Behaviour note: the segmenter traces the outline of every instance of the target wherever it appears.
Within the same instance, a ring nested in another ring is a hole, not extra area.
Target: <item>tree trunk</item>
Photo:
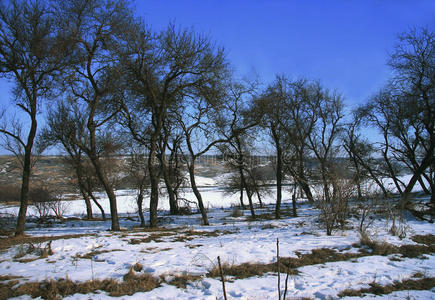
[[[193,157],[188,167],[189,174],[191,185],[191,187],[198,201],[198,205],[201,213],[203,221],[203,225],[209,225],[209,223],[206,210],[203,203],[202,197],[197,187],[195,179],[194,168],[194,159]]]
[[[158,226],[158,222],[157,213],[159,193],[158,188],[159,179],[154,165],[155,157],[155,143],[152,143],[148,159],[148,165],[150,180],[151,189],[150,202],[150,227],[156,227]]]
[[[297,188],[295,184],[294,189],[294,191],[292,197],[292,205],[293,213],[293,217],[297,217],[297,213],[296,200],[296,192]]]
[[[244,210],[245,208],[244,202],[243,202],[244,186],[241,180],[240,189],[240,204],[242,209]]]
[[[21,190],[20,199],[20,207],[17,222],[15,236],[19,236],[24,234],[26,218],[28,204],[29,196],[29,185],[31,168],[30,167],[30,155],[26,150],[23,171]]]
[[[276,158],[276,178],[277,184],[276,182],[277,195],[275,211],[275,217],[276,219],[280,219],[281,215],[280,209],[282,198],[282,150],[280,146],[280,143],[278,134],[273,126],[272,127],[272,131],[274,142],[275,142],[276,152],[277,157]]]
[[[78,171],[76,171],[76,173],[78,180],[78,184],[80,192],[85,202],[86,208],[86,216],[88,220],[94,219],[93,218],[93,216],[92,207],[89,195],[87,194],[85,186],[82,178]]]
[[[260,208],[263,208],[263,203],[261,199],[261,196],[257,186],[256,184],[255,187],[256,195],[257,195],[260,206]]]
[[[242,187],[245,187],[248,199],[251,215],[254,219],[255,217],[255,213],[253,204],[252,199],[252,193],[246,182],[245,175],[244,177],[243,167],[241,166],[239,166],[239,171],[241,178]],[[242,190],[243,192],[243,189]],[[243,208],[244,210],[244,207]]]
[[[304,192],[310,204],[312,204],[314,201],[312,194],[312,193],[308,184],[308,180],[306,178],[304,170],[304,162],[303,151],[302,149],[298,155],[299,164],[298,165],[298,169],[297,180],[300,186]]]
[[[314,199],[309,186],[306,181],[307,180],[301,179],[303,180],[297,180],[300,187],[302,189],[306,196],[310,204],[311,202],[311,205],[314,201]]]
[[[117,208],[116,196],[114,192],[113,188],[109,181],[97,156],[92,154],[90,157],[91,161],[95,168],[96,174],[99,180],[103,186],[106,193],[109,199],[110,208],[111,216],[111,231],[119,231],[120,229]]]
[[[20,207],[16,227],[15,236],[19,236],[24,234],[27,211],[29,199],[30,180],[31,170],[31,162],[32,150],[37,128],[36,111],[36,99],[33,106],[32,104],[31,126],[25,148],[23,167],[22,181],[20,199]]]
[[[431,148],[426,155],[420,165],[415,171],[404,191],[401,198],[401,204],[400,202],[401,209],[404,209],[405,207],[408,203],[409,199],[409,195],[418,179],[427,167],[429,167],[433,159],[432,155],[433,153],[433,148]],[[433,197],[433,186],[432,189],[432,195],[431,200]]]
[[[140,227],[145,227],[145,221],[142,206],[143,208],[143,189],[141,186],[139,192],[137,199],[138,212],[140,220]]]
[[[103,221],[104,220],[106,220],[106,217],[105,212],[103,208],[96,198],[94,194],[93,195],[92,191],[88,190],[87,192],[89,196],[93,201],[96,206],[98,207],[101,213]]]
[[[384,159],[387,165],[388,169],[389,172],[394,184],[400,195],[402,195],[402,188],[401,188],[396,175],[391,164],[390,159],[389,159],[387,154],[388,148],[388,143],[385,151],[382,151]]]
[[[175,215],[179,213],[178,205],[177,201],[172,184],[168,170],[166,159],[164,154],[160,154],[160,160],[162,167],[162,171],[165,184],[168,193],[170,209],[170,213],[171,215]]]

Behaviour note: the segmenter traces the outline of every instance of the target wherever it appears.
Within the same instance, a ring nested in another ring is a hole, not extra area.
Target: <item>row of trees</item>
[[[27,115],[30,121],[22,123],[3,112],[1,128],[6,147],[21,159],[23,168],[20,208],[16,230],[17,235],[23,234],[28,201],[30,175],[35,157],[50,145],[61,145],[76,175],[79,188],[88,208],[88,216],[92,217],[91,200],[95,200],[89,168],[109,198],[112,230],[119,230],[116,196],[110,170],[113,154],[130,153],[130,173],[136,179],[141,224],[146,225],[141,208],[146,188],[150,190],[150,226],[157,227],[157,210],[161,193],[159,187],[163,184],[169,199],[171,214],[179,213],[180,188],[185,167],[205,225],[209,224],[206,208],[195,180],[195,164],[200,156],[215,148],[231,156],[231,163],[238,175],[241,198],[246,191],[252,216],[256,216],[252,196],[261,197],[258,170],[247,161],[254,151],[254,136],[267,136],[276,154],[276,217],[280,218],[283,180],[288,177],[302,190],[310,202],[316,201],[312,188],[322,186],[321,200],[332,208],[339,206],[342,196],[340,180],[353,181],[361,198],[361,184],[369,175],[386,194],[381,178],[391,177],[402,195],[402,207],[406,206],[409,194],[417,181],[433,196],[434,144],[434,34],[424,29],[413,31],[403,36],[389,63],[396,72],[391,82],[365,105],[356,111],[354,120],[345,119],[342,95],[324,88],[318,81],[291,80],[285,76],[277,76],[276,80],[262,91],[258,83],[235,80],[223,51],[208,38],[189,30],[179,29],[172,25],[160,32],[155,32],[134,16],[127,2],[121,0],[33,1],[15,1],[0,5],[0,74],[14,83],[13,96],[17,109]],[[375,126],[383,133],[384,143],[374,144],[364,138],[365,125]],[[45,128],[37,135],[38,119],[43,103],[49,104]],[[414,174],[408,184],[398,179],[398,165],[408,168]],[[347,171],[337,162],[347,153],[353,168]]]

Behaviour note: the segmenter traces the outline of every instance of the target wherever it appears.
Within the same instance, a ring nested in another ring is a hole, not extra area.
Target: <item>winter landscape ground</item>
[[[286,299],[357,299],[361,298],[410,299],[435,299],[435,291],[433,287],[435,272],[434,224],[409,217],[396,225],[401,231],[400,237],[391,234],[392,219],[374,218],[364,237],[358,232],[359,218],[351,218],[345,229],[336,231],[328,237],[318,221],[318,210],[301,199],[298,203],[298,217],[292,217],[290,195],[285,195],[283,219],[273,220],[273,193],[264,208],[257,208],[260,217],[252,221],[248,212],[234,206],[238,203],[237,195],[228,196],[218,187],[219,181],[208,178],[201,178],[203,196],[209,208],[211,226],[201,226],[200,214],[169,216],[162,202],[158,229],[140,228],[134,207],[135,192],[127,190],[117,191],[122,228],[122,232],[109,232],[110,221],[86,221],[81,218],[86,210],[82,201],[68,201],[67,219],[47,224],[28,223],[27,237],[17,239],[6,236],[1,236],[0,279],[0,298],[29,299],[33,297],[76,299],[224,299],[220,273],[217,267],[217,256],[221,259],[228,299],[278,299],[277,243],[279,239],[280,285],[282,300],[286,290]],[[17,207],[1,207],[2,215],[16,213]],[[187,192],[185,197],[194,197]]]

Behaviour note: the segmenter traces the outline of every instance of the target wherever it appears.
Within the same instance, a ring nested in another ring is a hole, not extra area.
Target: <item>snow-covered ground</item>
[[[350,229],[336,232],[328,237],[317,221],[318,210],[300,201],[298,209],[298,217],[287,216],[280,220],[249,220],[249,210],[243,211],[244,216],[234,217],[232,206],[239,203],[238,195],[229,196],[213,182],[204,180],[201,191],[209,212],[210,226],[201,226],[201,215],[171,216],[162,211],[158,220],[165,229],[158,231],[144,230],[134,227],[139,225],[135,212],[133,191],[117,191],[122,231],[117,233],[108,231],[110,221],[95,221],[71,220],[46,226],[30,223],[27,233],[32,236],[49,236],[73,234],[93,234],[81,237],[53,240],[51,246],[54,253],[46,258],[39,258],[33,254],[21,255],[25,246],[14,246],[0,254],[0,275],[22,276],[21,282],[68,278],[74,281],[85,281],[95,279],[115,278],[120,280],[136,262],[144,266],[142,272],[167,278],[182,274],[198,275],[203,277],[182,288],[163,283],[157,288],[149,292],[119,297],[121,299],[223,299],[222,284],[219,278],[206,277],[206,273],[216,264],[218,255],[224,263],[237,265],[245,262],[266,264],[276,261],[276,239],[279,239],[280,257],[297,257],[297,253],[308,253],[312,250],[327,247],[343,253],[359,251],[353,246],[359,243],[360,236],[357,230],[357,220],[352,219],[348,225]],[[310,265],[298,268],[299,274],[290,276],[288,283],[288,299],[298,299],[304,297],[319,299],[335,299],[342,290],[366,288],[373,282],[383,285],[410,278],[417,273],[430,277],[435,277],[435,254],[426,254],[422,257],[414,258],[401,257],[398,253],[387,256],[369,255],[349,260]],[[277,272],[272,272],[257,276],[241,279],[227,277],[226,288],[228,299],[277,299]],[[407,237],[400,239],[387,233],[391,225],[382,219],[376,219],[370,229],[371,238],[395,245],[416,244],[409,238],[414,235],[434,234],[435,224],[409,219],[406,224]],[[376,298],[395,299],[435,299],[435,289],[424,291],[400,291],[381,296],[367,295],[368,299]],[[106,292],[90,294],[74,294],[65,299],[113,299]],[[85,211],[83,201],[70,201],[68,215],[82,215]],[[290,195],[285,194],[283,211],[291,213]],[[257,210],[257,214],[273,212],[273,206]],[[16,207],[2,207],[1,212],[16,213]],[[285,274],[281,274],[281,289],[284,290]],[[108,199],[101,199],[108,213]],[[273,194],[264,202],[274,203]],[[195,200],[190,192],[185,193],[186,198]],[[167,209],[166,203],[160,203],[159,208]],[[48,242],[33,246],[44,247]],[[22,295],[21,299],[31,298]]]

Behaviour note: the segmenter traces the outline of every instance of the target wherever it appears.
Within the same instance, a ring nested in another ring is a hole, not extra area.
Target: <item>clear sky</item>
[[[253,0],[214,1],[208,0],[166,0],[164,1],[136,1],[137,14],[143,16],[148,24],[157,30],[163,28],[170,22],[187,27],[193,27],[196,31],[207,34],[218,44],[226,49],[228,59],[240,75],[248,75],[256,72],[265,83],[271,82],[277,73],[286,74],[291,77],[304,77],[321,80],[328,88],[335,88],[343,93],[349,104],[361,104],[384,83],[389,74],[385,62],[395,43],[398,33],[405,31],[414,26],[426,26],[435,30],[435,0],[393,0],[389,1],[373,0],[362,1],[342,0],[315,1],[311,0],[290,1],[282,0],[259,1]]]
[[[229,61],[240,76],[250,76],[256,73],[265,84],[270,83],[277,74],[285,74],[292,78],[302,77],[321,80],[323,84],[329,88],[339,90],[344,96],[349,107],[366,102],[367,98],[384,84],[389,75],[389,70],[385,63],[397,40],[397,35],[413,27],[425,26],[435,31],[435,0],[362,0],[358,1],[348,0],[302,0],[298,1],[272,0],[268,1],[244,0],[163,0],[145,1],[135,0],[136,14],[143,17],[154,30],[164,29],[170,21],[181,27],[193,28],[197,32],[206,34],[219,45],[224,47]],[[0,107],[10,106],[10,96],[4,80],[0,80]]]

